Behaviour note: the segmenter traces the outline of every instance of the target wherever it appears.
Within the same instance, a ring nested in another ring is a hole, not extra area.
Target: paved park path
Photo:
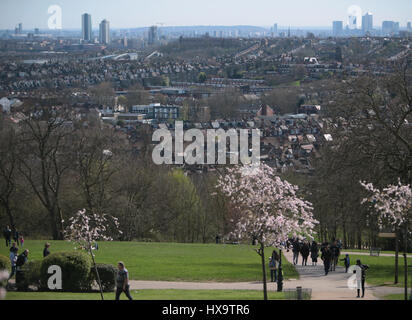
[[[312,289],[312,300],[376,300],[388,294],[395,294],[403,292],[401,288],[381,287],[374,287],[367,285],[365,299],[356,299],[357,294],[356,290],[351,290],[348,286],[348,280],[352,274],[346,274],[343,267],[337,267],[336,272],[332,272],[327,276],[324,275],[324,269],[322,261],[319,259],[318,266],[295,266],[301,278],[284,281],[284,289],[294,289],[297,287]],[[155,281],[139,281],[131,280],[130,285],[132,290],[165,290],[169,289],[184,290],[262,290],[262,282],[239,282],[235,283],[211,282],[177,282]],[[274,283],[268,283],[268,289],[275,292],[278,286]],[[292,252],[284,252],[288,262],[292,262]]]

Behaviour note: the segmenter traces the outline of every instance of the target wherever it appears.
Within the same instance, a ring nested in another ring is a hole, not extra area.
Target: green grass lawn
[[[392,294],[394,295],[389,295],[384,297],[384,300],[398,300],[405,301],[405,299],[404,294]]]
[[[354,252],[365,253],[369,254],[370,252],[370,250],[361,249],[363,250],[357,249],[342,249],[343,252]],[[395,254],[395,251],[381,251],[382,254]],[[402,251],[398,253],[401,258],[403,255],[403,251]],[[407,253],[410,255],[412,255],[412,253]]]
[[[223,290],[142,290],[140,291],[132,291],[131,294],[135,300],[263,300],[263,293],[260,291],[255,291],[241,290],[237,291]],[[5,300],[101,300],[100,293],[66,293],[44,292],[8,292]],[[268,294],[270,300],[279,300],[284,299],[284,293],[270,292]],[[115,294],[113,293],[104,293],[105,300],[115,300]],[[121,300],[127,300],[126,296],[122,293]]]
[[[255,247],[244,245],[187,244],[165,243],[112,242],[99,242],[99,249],[96,253],[96,259],[98,263],[106,263],[115,265],[119,261],[124,261],[129,272],[132,280],[175,281],[234,282],[251,281],[262,281],[261,257],[254,251]],[[30,249],[29,260],[41,260],[45,240],[27,240],[24,247]],[[51,245],[50,252],[72,251],[74,247],[72,243],[61,241],[48,241]],[[299,278],[298,274],[295,269],[287,260],[283,258],[284,266],[284,279]],[[0,249],[0,254],[8,256],[8,250],[3,244]],[[272,250],[268,247],[265,251],[267,257],[267,262]]]
[[[367,272],[367,278],[366,280],[368,284],[375,285],[384,286],[382,285],[394,286],[395,266],[395,257],[377,257],[354,255],[350,255],[351,263],[354,265],[359,258],[362,263],[367,265],[371,268]],[[404,261],[403,257],[399,259],[399,282],[398,287],[403,287],[404,277]],[[408,258],[408,265],[412,265],[412,258]],[[341,261],[339,265],[344,265]]]

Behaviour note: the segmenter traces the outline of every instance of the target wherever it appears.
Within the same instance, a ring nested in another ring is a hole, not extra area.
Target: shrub
[[[113,292],[116,284],[116,279],[115,281],[117,271],[115,267],[113,265],[107,264],[97,264],[96,266],[98,271],[102,286],[103,291],[106,292]],[[97,281],[97,277],[94,266],[92,266],[91,269],[91,282]]]
[[[34,286],[37,288],[41,287],[40,286],[41,270],[42,261],[28,261],[21,269],[20,273],[21,271],[20,277],[16,277],[16,281],[18,279],[16,283],[18,290],[22,291],[26,291],[29,287],[30,286]]]
[[[48,267],[55,265],[60,267],[62,271],[62,291],[69,292],[80,292],[88,290],[90,287],[90,269],[92,264],[90,256],[84,252],[76,251],[78,252],[64,252],[51,254],[43,260],[41,267],[41,285],[43,289],[47,289],[47,283],[50,276],[48,272]]]
[[[1,270],[5,270],[9,271],[11,270],[11,266],[10,259],[5,256],[1,255],[0,256],[0,272]]]

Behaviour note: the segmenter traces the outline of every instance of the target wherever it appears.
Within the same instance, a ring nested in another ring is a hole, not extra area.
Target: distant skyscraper
[[[388,36],[397,34],[399,31],[399,22],[389,21],[383,21],[382,26],[382,33],[384,36]]]
[[[276,24],[278,23],[274,24],[273,31],[274,36],[276,37],[278,34],[278,24]]]
[[[407,30],[410,32],[412,32],[412,26],[411,22],[408,22],[407,25]]]
[[[19,34],[22,34],[23,32],[23,27],[22,23],[19,23],[18,28]]]
[[[105,20],[104,20],[100,23],[99,34],[99,42],[103,44],[109,44],[110,42],[110,25],[109,21]]]
[[[152,26],[151,28],[150,26],[148,37],[148,44],[151,45],[155,44],[155,43],[157,40],[158,34],[158,30],[157,26]]]
[[[372,13],[368,12],[362,18],[362,31],[364,35],[368,33],[370,34],[373,30],[373,17]]]
[[[343,34],[343,21],[334,21],[333,24],[333,36],[338,37],[342,36]]]
[[[91,15],[86,13],[82,15],[82,39],[85,41],[91,41],[92,39],[92,30]]]

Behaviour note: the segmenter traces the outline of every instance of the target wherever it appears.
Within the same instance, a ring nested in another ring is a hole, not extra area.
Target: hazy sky
[[[350,5],[359,5],[364,12],[371,11],[374,15],[374,25],[380,26],[383,20],[393,20],[401,22],[401,27],[406,25],[407,21],[412,21],[412,0],[277,0],[0,0],[0,29],[13,29],[19,22],[23,22],[24,29],[40,28],[47,29],[48,13],[48,6],[56,4],[61,6],[63,28],[81,28],[81,14],[86,12],[91,14],[94,29],[104,17],[109,20],[112,28],[125,28],[149,26],[158,23],[163,23],[167,26],[208,25],[246,25],[269,26],[276,22],[281,26],[331,26],[333,20],[347,20],[347,10]]]

